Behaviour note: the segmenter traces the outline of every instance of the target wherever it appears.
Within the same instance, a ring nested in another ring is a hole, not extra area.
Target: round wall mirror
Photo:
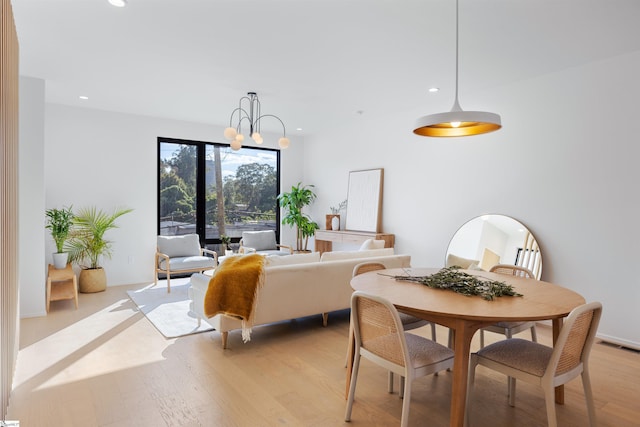
[[[470,220],[460,227],[452,238],[448,246],[445,264],[448,267],[456,265],[466,269],[480,269],[488,271],[496,264],[506,264],[524,267],[532,271],[537,279],[540,279],[542,271],[542,256],[537,241],[531,232],[520,222],[510,217],[502,215],[491,214],[477,217]]]

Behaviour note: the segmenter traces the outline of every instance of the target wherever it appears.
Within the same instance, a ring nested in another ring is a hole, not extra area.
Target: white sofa
[[[265,282],[259,292],[254,317],[254,326],[318,314],[322,314],[323,323],[326,327],[328,312],[349,308],[352,290],[350,283],[354,267],[363,262],[381,262],[388,268],[410,267],[411,255],[395,255],[392,248],[381,249],[347,252],[324,252],[321,258],[318,252],[280,256],[267,257],[265,264]],[[227,348],[228,332],[241,328],[241,320],[219,314],[209,319],[204,314],[204,299],[211,276],[198,273],[191,276],[191,285],[189,291],[192,314],[205,321],[221,334],[223,348]]]

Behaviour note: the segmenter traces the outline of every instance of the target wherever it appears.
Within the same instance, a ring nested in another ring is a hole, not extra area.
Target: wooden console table
[[[390,248],[394,247],[394,234],[379,233],[371,232],[345,231],[321,230],[317,230],[315,234],[315,251],[322,253],[332,251],[332,242],[358,244],[362,244],[366,239],[385,240],[385,248]]]

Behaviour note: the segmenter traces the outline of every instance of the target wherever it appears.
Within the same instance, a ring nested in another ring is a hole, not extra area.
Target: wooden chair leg
[[[403,400],[401,420],[401,427],[408,427],[409,412],[411,397],[411,380],[406,380],[403,385],[404,385],[403,390],[404,391],[403,396]]]
[[[348,337],[349,335],[348,341],[347,354],[345,360],[345,367],[346,369],[349,365],[349,361],[350,359],[353,355],[354,337],[353,326],[351,322],[350,323],[349,330]]]
[[[596,417],[590,378],[588,367],[584,367],[582,374],[582,380],[585,397],[587,408],[588,409],[589,423],[590,427],[596,427]]]
[[[221,335],[222,345],[223,349],[227,349],[228,334],[229,334],[227,330],[226,332],[222,332]]]
[[[74,273],[73,279],[74,295],[74,299],[76,311],[78,308],[78,285],[76,276]]]
[[[49,276],[47,279],[46,299],[46,311],[49,312],[50,307],[51,287],[51,279]]]

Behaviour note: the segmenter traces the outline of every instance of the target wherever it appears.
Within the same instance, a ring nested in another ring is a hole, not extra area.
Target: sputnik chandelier
[[[286,130],[284,124],[280,118],[271,114],[267,114],[261,115],[260,102],[256,92],[248,92],[247,96],[243,96],[239,101],[239,106],[231,112],[229,127],[225,129],[224,134],[225,138],[231,141],[230,147],[234,150],[239,150],[242,146],[244,139],[242,132],[242,124],[246,121],[249,127],[249,134],[256,144],[263,144],[263,139],[260,133],[260,120],[266,117],[272,117],[278,120],[282,124],[283,130],[283,135],[278,142],[280,148],[285,149],[290,146],[290,142],[286,135]],[[235,113],[237,113],[237,123],[235,127],[233,126]]]

